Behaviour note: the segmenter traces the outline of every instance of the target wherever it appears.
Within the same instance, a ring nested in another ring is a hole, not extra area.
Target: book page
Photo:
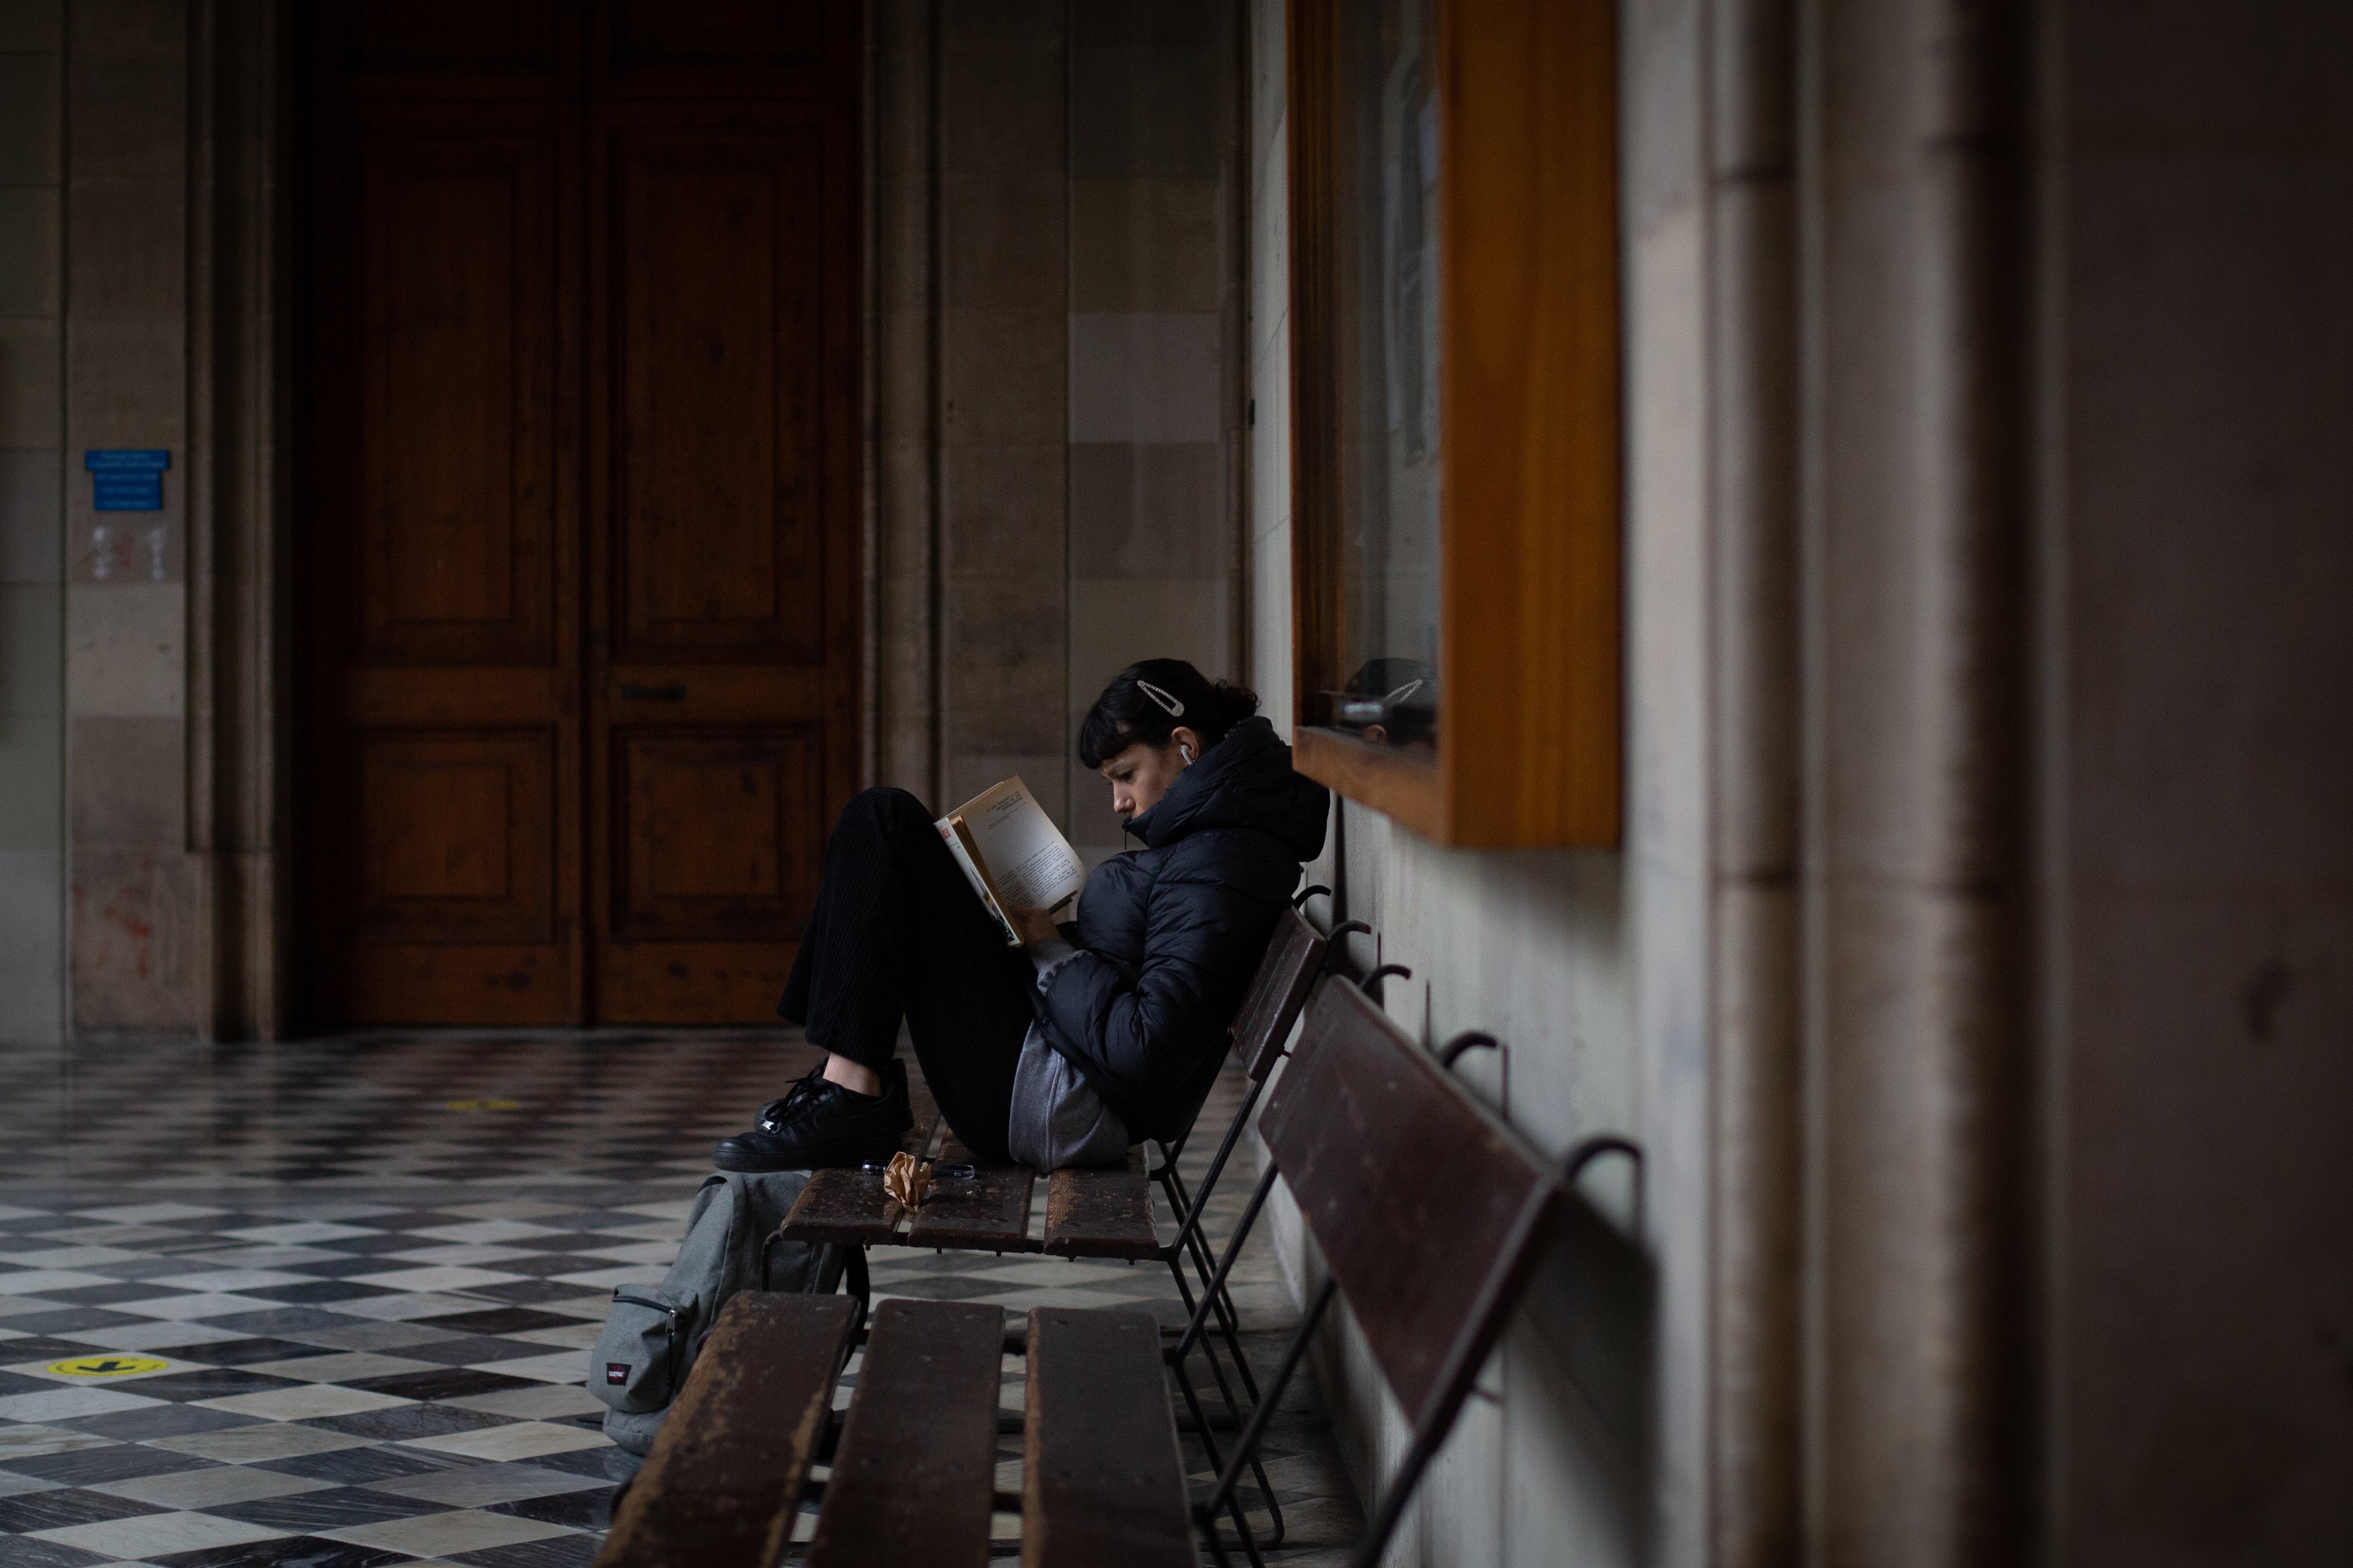
[[[1052,910],[1065,903],[1084,889],[1085,865],[1018,776],[991,788],[950,816],[964,817],[989,879],[1008,907]]]
[[[958,831],[958,817],[952,816],[934,823],[953,858],[1009,946],[1019,946],[1019,939],[1005,917],[981,872],[974,864],[965,844],[965,834]]]

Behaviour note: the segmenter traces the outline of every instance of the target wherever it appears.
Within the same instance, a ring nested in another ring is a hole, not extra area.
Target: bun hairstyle
[[[1212,682],[1187,660],[1148,659],[1128,667],[1106,687],[1080,724],[1078,752],[1082,765],[1092,770],[1137,742],[1165,748],[1180,724],[1200,735],[1203,751],[1217,745],[1234,726],[1257,712],[1260,700],[1254,692],[1224,681]]]

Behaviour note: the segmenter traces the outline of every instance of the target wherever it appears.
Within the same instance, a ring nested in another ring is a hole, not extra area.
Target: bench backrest
[[[1559,1175],[1466,1093],[1355,986],[1325,985],[1311,1009],[1290,1066],[1271,1094],[1259,1129],[1390,1388],[1413,1423],[1443,1430],[1451,1422],[1522,1291],[1540,1243],[1561,1219],[1565,1199]]]
[[[1323,966],[1329,941],[1294,909],[1283,910],[1265,954],[1237,1014],[1233,1028],[1233,1047],[1253,1081],[1263,1081],[1272,1068]]]

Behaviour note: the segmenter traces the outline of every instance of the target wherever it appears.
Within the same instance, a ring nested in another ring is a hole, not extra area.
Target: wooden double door
[[[368,0],[319,8],[308,210],[310,374],[301,535],[309,731],[298,795],[304,812],[311,1010],[322,1024],[747,1023],[770,1017],[813,897],[826,831],[859,773],[858,13],[842,0],[445,3]]]

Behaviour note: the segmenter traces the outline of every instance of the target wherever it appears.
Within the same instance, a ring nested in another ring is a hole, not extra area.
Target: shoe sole
[[[734,1173],[773,1173],[790,1171],[853,1168],[870,1161],[885,1160],[901,1150],[896,1141],[885,1147],[820,1149],[813,1158],[806,1152],[791,1157],[733,1153],[715,1148],[712,1162],[714,1168]]]

